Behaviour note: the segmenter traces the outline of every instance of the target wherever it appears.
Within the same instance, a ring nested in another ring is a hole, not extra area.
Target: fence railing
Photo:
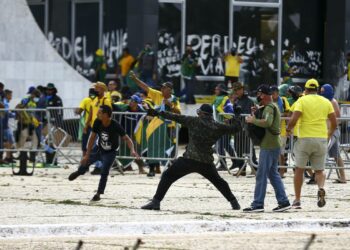
[[[8,157],[21,151],[29,152],[29,160],[45,162],[51,164],[59,162],[63,164],[68,163],[78,163],[82,155],[81,142],[84,123],[84,117],[77,113],[75,108],[50,108],[46,109],[0,109],[0,152],[4,152]],[[179,125],[167,120],[157,118],[147,117],[146,113],[126,112],[113,112],[113,118],[119,122],[133,141],[142,160],[169,161],[177,157],[178,153]],[[245,130],[233,135],[227,135],[218,140],[215,147],[219,162],[226,166],[226,160],[234,161],[243,167],[250,166],[255,169],[259,160],[259,147],[254,147]],[[350,158],[350,116],[337,119],[339,136],[331,139],[330,146],[335,138],[339,144],[339,152],[344,161],[345,168],[349,170]],[[294,168],[293,146],[296,139],[293,135],[282,139],[286,144],[285,150],[286,164],[281,164],[279,168]],[[125,143],[121,140],[117,157],[122,164],[129,164],[133,159]],[[341,168],[333,157],[327,157],[326,168],[332,170]],[[221,122],[229,123],[231,114],[215,114],[215,119]],[[239,117],[243,125],[245,124],[245,114]],[[347,114],[343,108],[343,115]],[[287,122],[288,118],[281,118]]]

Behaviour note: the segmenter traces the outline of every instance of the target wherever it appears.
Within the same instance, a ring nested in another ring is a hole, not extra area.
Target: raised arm
[[[147,92],[149,91],[149,86],[145,83],[139,79],[133,71],[130,71],[130,78],[142,89]]]

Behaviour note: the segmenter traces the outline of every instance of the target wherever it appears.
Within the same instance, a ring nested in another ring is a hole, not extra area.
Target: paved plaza
[[[13,176],[10,168],[1,168],[0,199],[0,222],[0,249],[74,249],[81,238],[83,242],[83,249],[122,249],[126,246],[132,247],[138,237],[144,242],[140,249],[276,249],[281,249],[282,244],[284,249],[302,249],[315,232],[316,237],[310,248],[317,249],[346,249],[350,241],[348,236],[350,232],[350,191],[349,184],[332,184],[335,174],[326,182],[327,202],[325,208],[318,208],[316,195],[317,189],[315,185],[303,185],[302,210],[290,210],[284,213],[274,213],[270,211],[277,205],[272,187],[268,186],[264,213],[248,214],[231,210],[230,205],[208,181],[196,174],[189,175],[174,184],[161,204],[161,211],[146,211],[139,208],[153,196],[160,176],[149,178],[144,175],[138,175],[136,170],[122,175],[115,170],[111,171],[105,194],[100,202],[91,204],[90,200],[96,190],[99,177],[88,174],[80,177],[75,182],[68,182],[67,177],[77,166],[66,166],[60,168],[36,169],[34,176]],[[239,177],[230,176],[227,172],[219,172],[225,179],[243,207],[249,206],[252,199],[255,180],[253,176]],[[286,190],[290,200],[294,200],[292,171],[290,169],[285,180]]]

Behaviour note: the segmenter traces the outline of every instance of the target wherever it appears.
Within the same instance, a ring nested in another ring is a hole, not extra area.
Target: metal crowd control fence
[[[243,127],[243,131],[234,135],[228,135],[223,137],[216,143],[215,148],[220,163],[224,164],[230,173],[225,160],[229,159],[233,161],[233,165],[238,160],[243,160],[245,164],[241,165],[241,170],[237,173],[237,177],[248,165],[253,169],[258,167],[259,155],[260,150],[258,146],[254,146],[247,134],[245,130],[246,125],[245,118],[248,115],[242,115],[238,118],[241,120]],[[339,135],[335,143],[339,143],[339,156],[343,159],[344,167],[339,165],[336,158],[327,156],[325,169],[329,169],[328,178],[329,178],[333,170],[336,170],[339,177],[338,169],[350,169],[349,165],[350,163],[350,117],[343,117],[338,119],[338,129]],[[295,168],[293,149],[297,138],[292,135],[283,137],[280,138],[285,141],[284,148],[285,164],[279,164],[279,168]],[[233,114],[226,113],[222,114],[216,114],[215,119],[220,122],[229,123]],[[332,137],[328,143],[329,149],[333,142],[336,138]],[[288,123],[289,117],[282,117],[281,120]]]
[[[154,161],[166,161],[167,163],[177,157],[178,151],[179,125],[171,121],[156,117],[148,117],[145,113],[135,112],[113,112],[113,119],[117,120],[125,130],[128,135],[133,141],[137,151],[141,155],[141,160]],[[124,141],[120,140],[118,156],[117,158],[124,167],[129,164],[134,160],[130,153],[129,149]]]
[[[0,120],[1,124],[0,135],[0,151],[2,156],[1,161],[2,164],[9,164],[13,169],[13,174],[29,175],[33,174],[34,167],[38,167],[37,162],[41,167],[44,162],[42,154],[45,152],[44,145],[50,143],[49,138],[45,138],[45,132],[44,128],[50,128],[50,123],[48,122],[50,116],[45,109],[18,108],[16,109],[0,109]],[[32,166],[32,172],[27,172],[27,164]],[[18,163],[19,170],[15,171]]]
[[[61,164],[65,164],[78,163],[82,156],[81,143],[83,127],[85,122],[83,117],[76,113],[76,108],[60,108],[34,109],[0,109],[0,120],[2,125],[5,118],[8,119],[8,127],[0,128],[1,141],[0,150],[4,155],[6,159],[11,158],[10,165],[17,166],[21,159],[20,154],[29,156],[25,158],[26,163],[33,163],[33,167],[51,166]],[[177,157],[178,149],[179,125],[168,120],[164,120],[157,118],[147,117],[145,113],[121,112],[114,112],[113,116],[122,126],[133,141],[137,150],[141,156],[141,160],[168,162]],[[129,164],[134,160],[130,153],[128,148],[124,141],[120,141],[119,151],[117,159],[124,166]]]

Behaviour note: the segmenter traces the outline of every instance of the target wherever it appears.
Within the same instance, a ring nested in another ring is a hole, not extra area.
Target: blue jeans
[[[89,158],[89,162],[84,166],[81,165],[78,169],[79,174],[85,174],[88,170],[90,165],[95,162],[99,160],[103,162],[102,163],[101,175],[98,187],[97,193],[100,194],[104,194],[104,192],[106,185],[109,173],[109,171],[116,157],[117,153],[116,151],[112,151],[108,152],[100,151],[97,146],[95,146],[92,151]]]
[[[254,200],[252,204],[253,207],[256,207],[260,206],[264,207],[264,201],[266,193],[267,183],[267,178],[269,178],[270,182],[273,187],[275,191],[275,195],[279,205],[284,205],[290,202],[289,201],[286,195],[283,182],[278,171],[278,162],[280,151],[280,147],[275,149],[260,149],[259,161],[258,168],[256,176],[256,182],[254,196]]]

